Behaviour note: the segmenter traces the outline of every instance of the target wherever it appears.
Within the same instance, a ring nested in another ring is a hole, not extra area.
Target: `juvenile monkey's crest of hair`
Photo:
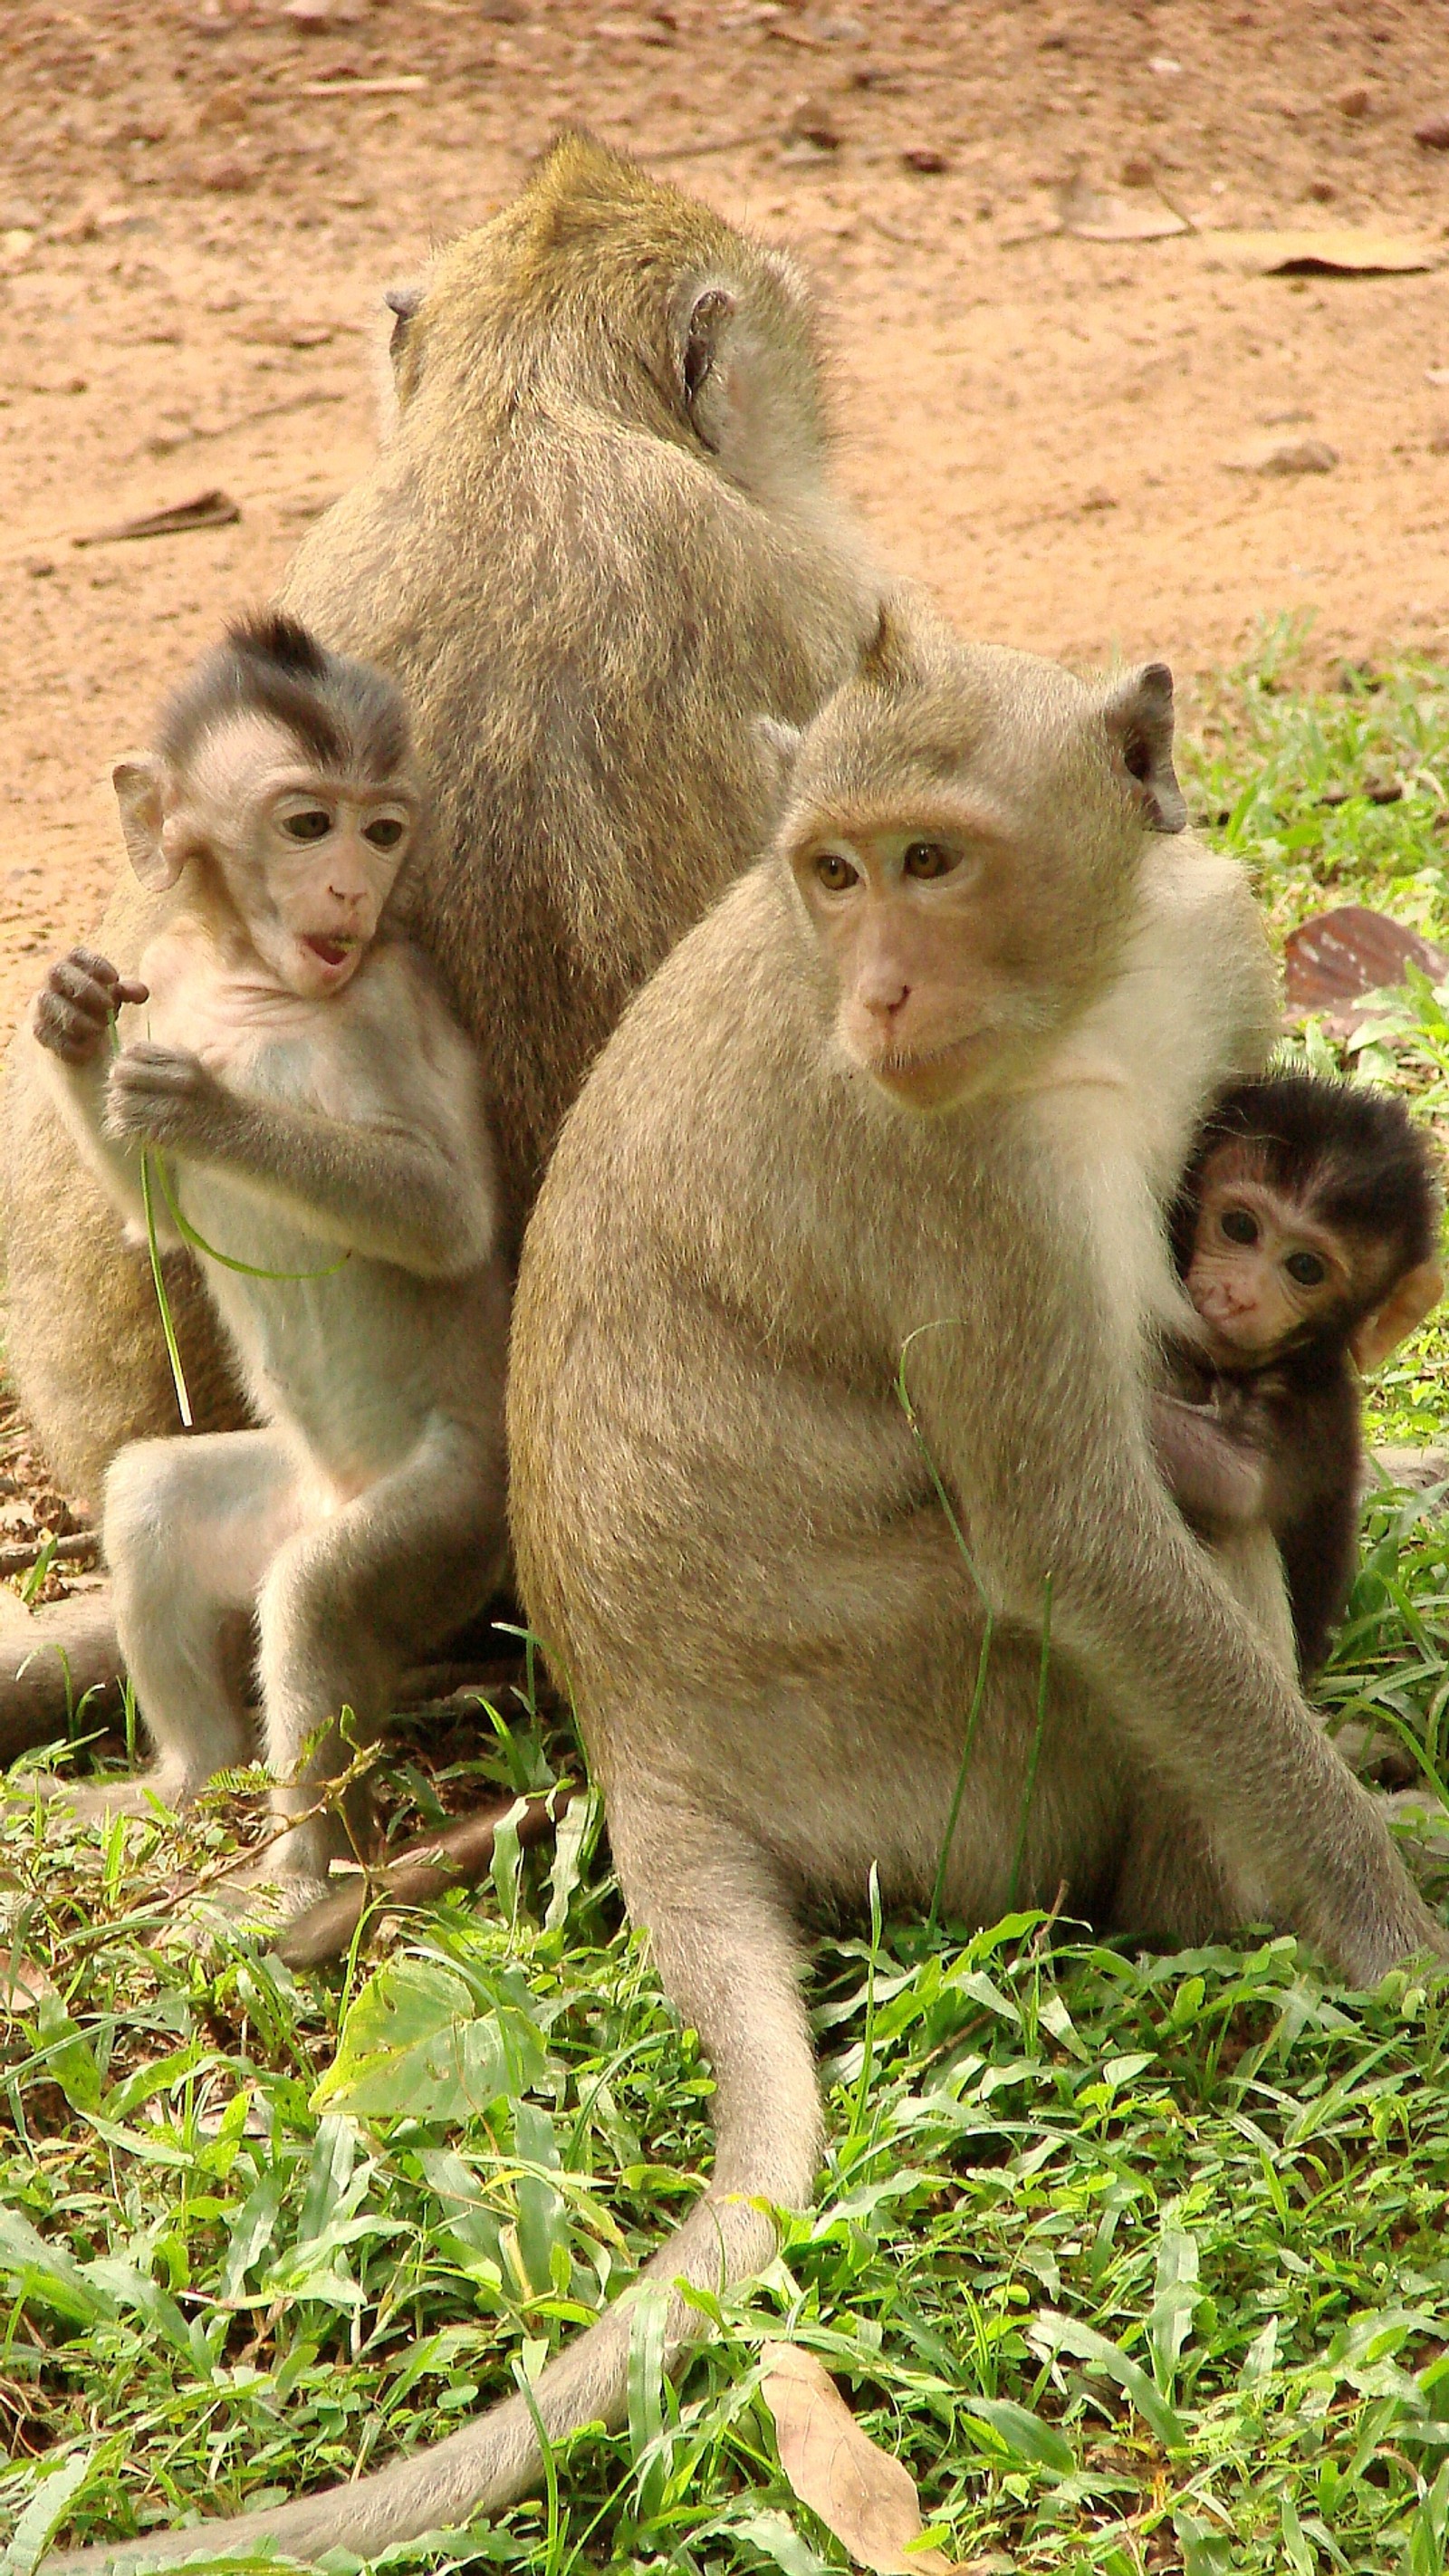
[[[157,746],[173,768],[184,772],[205,735],[234,717],[253,714],[275,722],[290,734],[307,757],[328,772],[383,782],[395,776],[409,758],[410,730],[406,705],[396,685],[377,668],[329,650],[303,623],[281,610],[263,609],[232,621],[223,639],[163,711]]]

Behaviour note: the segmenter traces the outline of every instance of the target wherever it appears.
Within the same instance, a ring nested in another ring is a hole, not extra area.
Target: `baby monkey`
[[[200,1266],[262,1426],[252,1431],[136,1442],[116,1457],[105,1484],[104,1528],[120,1641],[158,1761],[151,1778],[78,1793],[91,1813],[185,1804],[218,1771],[254,1757],[244,1644],[253,1622],[264,1742],[280,1814],[295,1819],[256,1873],[281,1884],[286,1912],[312,1899],[369,1823],[360,1792],[328,1806],[327,1788],[349,1765],[340,1714],[360,1742],[377,1728],[401,1669],[475,1613],[498,1573],[503,1545],[502,1391],[509,1283],[496,1249],[493,1167],[478,1064],[400,918],[409,873],[425,856],[427,819],[401,696],[380,672],[327,651],[290,617],[268,614],[236,624],[164,711],[156,752],[120,761],[113,774],[129,858],[141,886],[164,900],[133,977],[84,948],[53,966],[31,1016],[56,1099],[89,1162],[132,1229],[144,1223],[146,1190],[162,1242],[201,1238]]]
[[[1206,1535],[1266,1522],[1282,1555],[1300,1667],[1307,1674],[1321,1663],[1346,1604],[1354,1572],[1363,1465],[1359,1373],[1378,1367],[1437,1304],[1444,1286],[1437,1255],[1441,1206],[1431,1144],[1399,1101],[1386,1093],[1323,1077],[1286,1072],[1243,1084],[1220,1100],[1199,1135],[1172,1218],[1174,1259],[1203,1329],[1200,1346],[1175,1345],[1169,1360],[1175,1391],[1157,1397],[1154,1428],[1160,1462],[1181,1509]]]

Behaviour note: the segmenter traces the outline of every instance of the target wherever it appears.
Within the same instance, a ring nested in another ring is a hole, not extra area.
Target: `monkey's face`
[[[925,1111],[947,1108],[1013,1078],[1052,1022],[1023,966],[1014,841],[1005,818],[984,802],[954,804],[891,828],[807,832],[790,856],[794,878],[828,963],[836,989],[836,1036],[845,1054],[902,1105]]]
[[[229,914],[232,945],[246,944],[278,986],[305,998],[323,998],[347,986],[371,942],[417,827],[417,803],[405,782],[328,774],[280,724],[249,714],[220,724],[199,743],[185,778],[161,762],[131,763],[127,840],[142,880],[158,888],[173,883],[190,862],[198,871],[197,888]]]
[[[1345,1335],[1357,1316],[1375,1302],[1372,1294],[1360,1295],[1353,1250],[1334,1229],[1253,1170],[1251,1160],[1228,1151],[1209,1159],[1202,1178],[1193,1248],[1185,1283],[1192,1302],[1207,1329],[1209,1349],[1221,1365],[1258,1364],[1293,1343],[1332,1331]]]

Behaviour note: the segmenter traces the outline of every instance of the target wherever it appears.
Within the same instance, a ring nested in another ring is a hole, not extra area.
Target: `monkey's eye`
[[[365,827],[364,836],[375,847],[383,851],[395,849],[404,837],[405,825],[398,817],[384,816],[376,819]]]
[[[1224,1238],[1234,1244],[1245,1246],[1254,1245],[1259,1239],[1260,1229],[1257,1219],[1246,1210],[1230,1209],[1221,1214],[1220,1230]]]
[[[958,853],[947,846],[923,840],[909,844],[903,855],[903,871],[905,875],[919,881],[937,879],[953,871],[959,863]]]
[[[826,851],[819,854],[814,861],[814,870],[820,884],[828,891],[834,893],[843,892],[857,881],[856,872],[847,860],[838,853]]]
[[[1327,1275],[1327,1266],[1320,1256],[1305,1251],[1292,1254],[1286,1260],[1285,1267],[1290,1277],[1298,1284],[1305,1287],[1312,1287],[1322,1284]]]
[[[329,810],[319,807],[295,810],[281,818],[281,828],[287,836],[300,843],[318,842],[332,830],[332,816]]]

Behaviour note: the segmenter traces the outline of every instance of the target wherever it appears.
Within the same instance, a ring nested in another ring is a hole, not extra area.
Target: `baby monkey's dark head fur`
[[[1202,1129],[1172,1216],[1173,1254],[1195,1304],[1221,1345],[1220,1357],[1257,1367],[1293,1351],[1341,1358],[1348,1349],[1364,1367],[1373,1367],[1409,1326],[1398,1309],[1417,1303],[1416,1319],[1436,1301],[1442,1196],[1431,1140],[1398,1099],[1382,1090],[1294,1071],[1236,1087],[1217,1106]],[[1256,1307],[1252,1264],[1266,1277],[1276,1259],[1281,1303],[1270,1284]]]
[[[302,623],[281,611],[266,610],[232,621],[223,639],[168,702],[158,730],[157,749],[178,773],[188,771],[201,738],[231,717],[255,713],[280,723],[318,767],[334,774],[384,782],[405,768],[411,748],[407,707],[395,684],[377,668],[328,650]]]

